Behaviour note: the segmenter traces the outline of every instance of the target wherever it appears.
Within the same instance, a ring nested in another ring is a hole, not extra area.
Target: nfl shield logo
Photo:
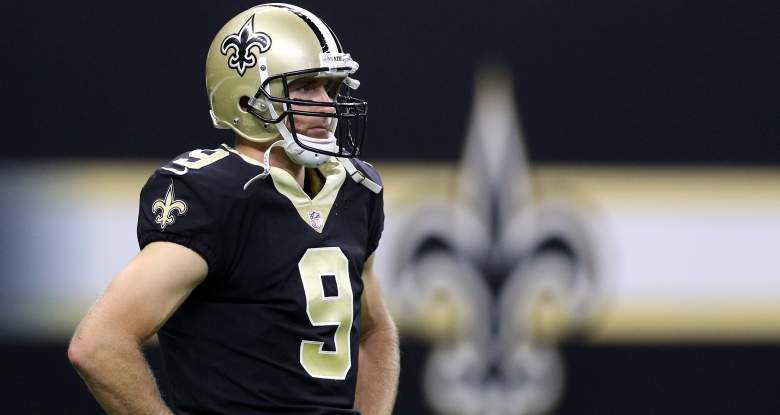
[[[322,225],[322,215],[320,211],[310,211],[309,213],[308,211],[309,222],[311,227],[318,231],[321,231]]]

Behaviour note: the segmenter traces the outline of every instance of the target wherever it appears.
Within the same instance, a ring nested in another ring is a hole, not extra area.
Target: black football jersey
[[[137,239],[141,248],[154,241],[169,241],[188,247],[202,256],[208,264],[208,275],[158,332],[164,364],[170,383],[168,400],[178,414],[356,414],[353,408],[357,374],[362,270],[365,262],[377,247],[384,221],[382,195],[351,179],[340,162],[334,159],[319,168],[325,179],[322,189],[311,199],[287,171],[273,167],[268,178],[244,184],[262,171],[257,162],[225,146],[214,150],[196,150],[182,155],[153,173],[141,192]],[[359,170],[376,183],[380,181],[370,164],[352,160]]]

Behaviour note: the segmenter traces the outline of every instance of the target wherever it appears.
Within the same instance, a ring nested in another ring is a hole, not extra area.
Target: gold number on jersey
[[[177,168],[173,166],[169,166],[163,167],[163,169],[174,173],[180,175],[186,174],[189,169],[200,169],[221,159],[229,155],[229,152],[223,149],[209,150],[203,150],[197,149],[188,153],[187,158],[180,158],[172,161],[171,164],[177,166],[184,167],[182,168]]]
[[[348,260],[339,247],[327,247],[325,248],[309,248],[299,262],[299,269],[305,293],[307,313],[312,326],[336,326],[334,338],[335,351],[323,351],[324,341],[301,340],[300,351],[300,363],[311,377],[344,380],[351,366],[350,333],[353,321],[353,294],[348,271]],[[322,277],[327,275],[336,276],[337,296],[325,296]]]

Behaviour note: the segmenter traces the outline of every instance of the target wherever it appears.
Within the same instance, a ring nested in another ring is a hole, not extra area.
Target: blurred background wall
[[[475,4],[471,2],[298,2],[327,21],[359,64],[360,95],[370,102],[370,124],[363,158],[378,165],[386,185],[387,225],[377,263],[387,299],[402,330],[403,371],[397,413],[774,413],[780,409],[774,386],[780,367],[780,168],[780,52],[780,8],[773,1],[533,1]],[[146,2],[133,3],[87,2],[12,2],[0,16],[4,139],[0,159],[0,390],[7,413],[101,413],[64,356],[71,330],[115,273],[137,252],[135,232],[138,190],[155,167],[185,151],[233,141],[229,133],[211,128],[203,76],[206,49],[223,22],[255,2]],[[160,365],[156,348],[147,349],[154,368]],[[157,369],[163,390],[168,379]]]

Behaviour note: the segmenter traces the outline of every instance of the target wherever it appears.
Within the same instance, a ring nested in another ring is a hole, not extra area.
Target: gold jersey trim
[[[310,198],[294,178],[286,170],[271,166],[270,174],[277,191],[289,199],[299,214],[302,220],[320,234],[325,226],[328,217],[340,189],[346,178],[346,170],[336,159],[332,159],[318,168],[325,178],[325,183],[321,189],[314,198]],[[318,218],[315,222],[312,217],[315,212]]]
[[[338,160],[332,157],[329,161],[317,168],[325,178],[325,182],[322,188],[314,198],[310,198],[290,173],[283,169],[274,166],[270,166],[270,176],[277,191],[288,198],[304,222],[317,232],[321,233],[340,189],[346,178],[346,170]],[[249,157],[222,143],[223,148],[237,155],[250,164],[263,167],[260,162]]]

